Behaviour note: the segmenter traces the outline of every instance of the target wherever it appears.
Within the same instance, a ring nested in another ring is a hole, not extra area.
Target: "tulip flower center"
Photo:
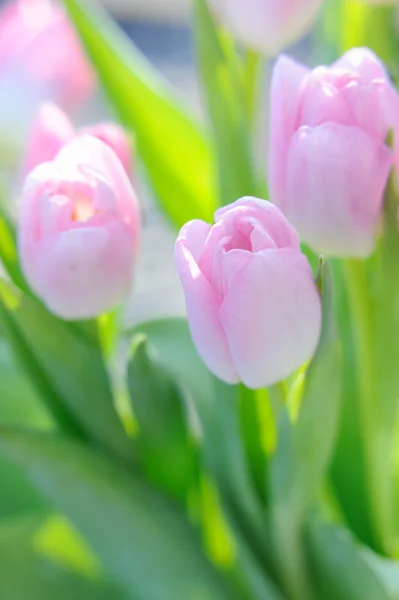
[[[249,221],[244,220],[233,228],[232,227],[232,231],[228,231],[230,239],[224,246],[226,252],[235,249],[246,250],[251,252],[252,248],[251,235],[254,229],[254,225]]]
[[[78,222],[85,222],[92,218],[97,212],[94,207],[91,199],[84,196],[79,195],[74,198],[74,204],[72,216],[72,220]]]

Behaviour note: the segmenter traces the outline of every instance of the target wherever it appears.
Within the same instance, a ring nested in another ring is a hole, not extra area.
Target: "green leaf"
[[[148,343],[154,348],[158,360],[177,382],[186,387],[193,396],[196,404],[206,404],[209,398],[214,392],[212,377],[197,353],[191,338],[187,320],[182,318],[173,318],[169,319],[159,319],[141,323],[125,334],[130,335],[142,334],[148,339]]]
[[[326,600],[393,600],[381,583],[377,576],[369,566],[363,556],[362,548],[356,544],[347,530],[323,523],[317,518],[310,523],[308,534],[309,551],[314,572],[317,592],[317,597]]]
[[[291,523],[301,520],[314,501],[319,486],[326,472],[333,452],[340,412],[341,378],[341,352],[335,322],[332,273],[328,263],[323,263],[321,279],[322,291],[323,317],[322,332],[316,353],[307,371],[305,381],[302,399],[297,420],[291,421],[286,410],[283,416],[279,434],[277,450],[271,461],[270,473],[271,501],[279,514],[284,514]]]
[[[208,399],[207,405],[202,405],[199,415],[203,430],[204,446],[203,450],[205,463],[220,492],[222,506],[227,516],[228,522],[238,542],[238,561],[248,586],[254,598],[261,600],[283,600],[280,591],[275,583],[275,568],[264,509],[254,488],[248,467],[241,431],[238,409],[241,390],[239,386],[228,385],[214,378],[214,393]]]
[[[218,167],[220,192],[222,205],[228,204],[243,196],[257,195],[257,186],[253,168],[251,145],[251,126],[248,119],[242,66],[234,47],[223,40],[216,30],[214,21],[205,0],[195,0],[195,36],[198,62],[214,136]]]
[[[337,315],[343,351],[343,377],[340,426],[334,456],[331,467],[330,476],[335,495],[349,527],[362,542],[373,548],[378,547],[375,537],[374,526],[370,511],[367,488],[367,473],[366,458],[364,446],[364,433],[359,411],[359,394],[356,370],[357,366],[353,330],[353,320],[348,300],[348,288],[342,264],[337,261],[334,265],[334,272],[337,294]]]
[[[84,330],[82,325],[69,325],[51,314],[36,300],[18,293],[3,282],[0,291],[0,323],[3,327],[16,358],[35,386],[41,397],[59,424],[76,435],[89,437],[127,460],[131,459],[132,447],[119,420],[114,407],[109,378],[104,363],[100,344],[90,337],[89,326]]]
[[[287,587],[294,596],[296,589],[299,598],[301,589],[305,597],[308,592],[301,548],[301,538],[303,523],[307,512],[315,501],[318,489],[328,469],[334,448],[339,421],[341,392],[341,353],[335,323],[332,274],[328,263],[321,262],[321,281],[323,312],[322,332],[316,353],[307,371],[299,413],[296,420],[289,417],[287,409],[283,414],[279,430],[277,450],[271,459],[270,470],[270,504],[271,518],[274,529],[274,538],[281,564],[281,569],[287,582]]]
[[[241,435],[246,453],[249,472],[256,490],[262,503],[266,505],[268,492],[265,478],[268,467],[268,446],[272,440],[264,438],[270,435],[270,423],[273,419],[271,404],[266,390],[251,390],[242,385],[240,386],[239,413]]]
[[[189,407],[182,391],[169,374],[153,357],[145,336],[138,335],[133,341],[131,357],[128,366],[128,387],[134,413],[137,418],[140,430],[137,439],[139,453],[146,472],[154,482],[184,501],[198,475],[194,441],[189,429],[188,416]]]
[[[333,474],[338,496],[348,516],[348,521],[355,532],[377,552],[389,555],[395,550],[398,521],[395,482],[395,470],[394,449],[398,411],[399,381],[398,365],[399,361],[399,286],[395,256],[399,253],[399,233],[397,227],[397,203],[395,183],[392,176],[385,192],[385,202],[382,234],[376,252],[367,261],[346,260],[344,264],[349,306],[349,314],[342,327],[345,337],[351,337],[350,342],[345,344],[345,363],[352,369],[354,376],[350,395],[346,394],[348,405],[345,409],[341,436]],[[351,490],[347,490],[349,479]]]
[[[0,199],[0,259],[9,276],[15,285],[27,293],[30,293],[29,288],[22,273],[19,265],[19,261],[17,247],[15,226],[7,210],[3,199]]]
[[[0,423],[29,426],[45,429],[52,427],[53,423],[42,404],[25,374],[18,370],[12,359],[11,353],[4,339],[0,335]],[[25,474],[13,464],[4,457],[0,457],[0,479],[1,483],[0,504],[0,518],[16,514],[21,512],[37,510],[43,508],[44,504],[42,499],[28,482]]]
[[[43,434],[30,434],[9,428],[0,428],[0,449],[28,472],[33,482],[49,501],[70,519],[88,542],[107,570],[125,589],[129,598],[145,600],[172,600],[181,599],[222,600],[236,597],[223,578],[211,565],[203,555],[198,537],[182,513],[136,473],[124,469],[105,457],[70,439]]]
[[[254,598],[261,600],[281,600],[280,593],[267,574],[267,568],[271,563],[265,531],[266,524],[263,510],[251,485],[240,434],[240,428],[236,409],[240,390],[235,386],[228,386],[217,380],[210,374],[199,357],[192,342],[187,322],[183,319],[162,319],[141,324],[136,327],[132,333],[145,335],[157,353],[158,360],[192,395],[202,431],[203,445],[202,450],[206,467],[220,492],[222,506],[228,517],[229,525],[239,540],[239,560],[245,575],[246,582]]]
[[[42,523],[42,517],[27,517],[4,521],[0,521],[0,587],[2,598],[10,600],[63,600],[123,600],[124,596],[114,587],[86,577],[72,571],[44,556],[35,548],[34,541]]]
[[[213,165],[208,141],[190,111],[177,94],[149,64],[141,54],[99,7],[90,2],[75,0],[66,0],[66,6],[98,73],[106,91],[125,126],[135,133],[138,152],[143,161],[161,207],[177,227],[196,217],[211,222],[216,205]]]
[[[399,562],[394,560],[387,559],[371,551],[367,548],[364,548],[362,555],[364,560],[380,581],[384,589],[388,591],[390,600],[399,600]]]

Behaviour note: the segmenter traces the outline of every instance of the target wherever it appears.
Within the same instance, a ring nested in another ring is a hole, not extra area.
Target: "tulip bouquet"
[[[23,179],[15,211],[4,197],[0,205],[0,594],[5,600],[81,599],[188,600],[399,600],[399,268],[399,94],[394,84],[399,62],[395,4],[354,0],[194,0],[195,49],[209,124],[203,124],[99,7],[86,0],[65,0],[65,8],[125,129],[111,122],[76,129],[52,95],[33,119],[21,169]],[[140,246],[139,174],[141,170],[177,236],[174,259],[186,300],[187,318],[163,318],[124,328],[120,308],[131,286]],[[274,63],[267,95],[270,117],[268,158],[253,159],[260,109],[261,53],[272,56],[307,32],[316,21],[313,63],[329,65],[310,68],[283,54]],[[19,0],[19,10],[34,11],[34,0]]]

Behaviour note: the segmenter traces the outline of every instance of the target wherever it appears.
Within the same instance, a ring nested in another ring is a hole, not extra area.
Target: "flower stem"
[[[356,360],[356,376],[358,392],[358,405],[361,422],[364,445],[365,463],[365,476],[368,493],[368,503],[371,525],[374,530],[376,549],[382,552],[386,551],[384,504],[381,500],[379,469],[381,468],[376,450],[378,431],[375,431],[374,415],[374,403],[380,400],[375,395],[374,379],[376,375],[374,371],[373,350],[373,318],[370,297],[369,285],[365,263],[357,260],[347,260],[344,264],[345,276],[353,328],[353,337]]]

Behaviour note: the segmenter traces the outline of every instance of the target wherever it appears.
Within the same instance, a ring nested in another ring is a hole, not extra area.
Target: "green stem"
[[[280,537],[277,542],[277,546],[280,558],[280,566],[284,587],[289,596],[293,600],[311,600],[313,596],[308,579],[307,568],[302,545],[302,540],[301,531],[293,528],[286,523],[280,523],[280,527],[276,527],[276,534]]]
[[[252,50],[247,50],[244,55],[243,66],[244,88],[245,102],[247,111],[247,115],[251,129],[253,129],[255,125],[255,120],[258,106],[259,90],[260,74],[262,66],[262,60],[259,54]]]
[[[386,550],[385,519],[383,512],[384,503],[380,501],[380,491],[379,462],[375,450],[377,432],[374,431],[373,412],[373,406],[376,399],[374,395],[374,375],[373,353],[372,311],[369,301],[369,286],[366,269],[364,262],[353,260],[347,260],[344,264],[346,283],[353,326],[353,335],[356,354],[356,376],[358,391],[358,399],[362,425],[366,465],[366,471],[365,476],[368,490],[371,525],[375,532],[377,550],[382,551]]]

